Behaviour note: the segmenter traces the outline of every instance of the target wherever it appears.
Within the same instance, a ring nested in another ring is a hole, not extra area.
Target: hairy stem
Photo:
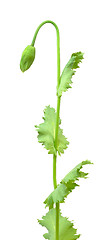
[[[53,21],[48,20],[43,22],[38,26],[34,35],[31,45],[34,46],[37,35],[40,29],[44,24],[49,23],[53,24],[56,30],[57,38],[57,88],[59,87],[60,81],[60,41],[59,30],[57,26]],[[60,97],[57,97],[57,105],[56,120],[55,137],[55,146],[57,152],[58,131],[59,127],[59,123],[60,107]],[[57,187],[56,172],[56,166],[57,154],[54,154],[53,157],[53,181],[54,189],[58,188]],[[57,203],[56,206],[56,240],[59,240],[59,203]]]

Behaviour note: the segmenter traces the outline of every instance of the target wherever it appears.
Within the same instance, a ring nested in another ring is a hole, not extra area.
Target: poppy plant
[[[60,108],[61,98],[64,92],[71,88],[72,82],[72,78],[83,59],[83,53],[80,51],[72,54],[68,62],[60,75],[60,36],[58,26],[52,21],[48,20],[41,23],[36,30],[31,45],[28,45],[23,52],[20,63],[20,68],[22,72],[24,72],[29,69],[33,62],[35,58],[35,46],[34,48],[36,38],[38,33],[40,29],[44,24],[49,23],[53,25],[56,29],[57,41],[57,89],[56,93],[57,99],[57,108],[56,110],[49,105],[45,107],[44,111],[43,122],[35,127],[37,131],[38,135],[37,135],[39,143],[40,143],[45,147],[49,154],[53,154],[53,182],[54,188],[50,195],[46,198],[44,202],[45,206],[49,208],[45,216],[42,217],[42,220],[37,220],[41,225],[47,228],[48,232],[43,235],[45,239],[54,240],[75,240],[79,238],[81,234],[77,234],[77,230],[74,228],[74,224],[68,220],[68,218],[62,216],[60,208],[60,204],[65,202],[65,198],[77,187],[79,186],[78,182],[80,178],[87,178],[88,173],[83,172],[81,170],[84,165],[90,164],[92,163],[88,160],[83,161],[75,167],[61,180],[59,184],[57,183],[56,172],[56,167],[57,159],[58,155],[64,154],[64,152],[67,148],[69,143],[66,137],[64,136],[63,131],[60,126],[61,125],[60,114]]]

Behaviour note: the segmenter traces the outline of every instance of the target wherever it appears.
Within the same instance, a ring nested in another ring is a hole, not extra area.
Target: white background
[[[43,21],[48,19],[55,21],[60,30],[61,58],[61,72],[73,52],[77,51],[81,51],[85,53],[83,62],[73,78],[73,83],[72,88],[68,92],[63,94],[61,105],[61,116],[64,133],[70,142],[69,148],[67,149],[62,157],[58,157],[57,172],[58,183],[76,164],[82,161],[88,159],[92,161],[94,165],[84,168],[90,173],[88,179],[80,181],[80,188],[75,189],[68,197],[65,204],[61,204],[63,216],[67,216],[70,220],[74,220],[75,226],[81,234],[81,240],[104,239],[108,239],[109,211],[109,175],[108,171],[109,163],[109,34],[109,12],[108,1],[93,0],[91,1],[82,0],[52,1],[33,1],[15,1],[11,0],[9,1],[3,1],[0,5],[0,102],[0,175],[0,239],[5,240],[9,239],[14,240],[28,240],[43,239],[43,234],[47,231],[37,223],[37,218],[41,218],[47,211],[44,207],[43,202],[53,188],[52,177],[52,155],[48,155],[46,150],[37,141],[37,134],[35,130],[34,125],[42,122],[43,111],[44,107],[50,104],[52,107],[56,107],[56,35],[54,27],[49,24],[43,26],[38,35],[35,46],[36,48],[36,58],[34,63],[30,69],[26,72],[22,73],[19,68],[19,64],[22,51],[27,45],[31,43],[34,33],[38,25]]]

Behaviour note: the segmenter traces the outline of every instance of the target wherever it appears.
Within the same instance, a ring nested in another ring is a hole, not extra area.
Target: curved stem
[[[47,23],[51,23],[55,27],[57,36],[57,88],[59,87],[60,81],[60,39],[58,26],[52,21],[48,20],[43,22],[38,26],[38,27],[34,35],[31,45],[34,46],[37,35],[40,29],[43,25]],[[57,152],[57,145],[58,135],[59,123],[60,107],[60,100],[61,98],[57,96],[57,104],[56,119],[55,136],[55,146]],[[56,166],[57,154],[54,154],[53,157],[53,181],[54,189],[58,188],[57,187],[56,172]],[[56,240],[59,240],[59,203],[57,203],[56,206]]]
[[[47,23],[50,23],[55,27],[57,36],[57,88],[59,86],[60,80],[60,39],[58,26],[52,21],[48,20],[47,20],[43,22],[37,27],[39,28],[37,28],[32,41],[31,45],[34,46],[37,35],[41,27]]]

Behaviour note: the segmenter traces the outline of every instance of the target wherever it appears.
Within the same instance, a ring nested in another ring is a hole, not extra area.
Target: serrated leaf
[[[89,164],[93,164],[88,160],[84,161],[83,161],[80,163],[74,168],[63,178],[62,182],[64,183],[68,183],[70,181],[75,181],[80,179],[78,178],[86,178],[88,174],[89,173],[85,173],[81,171],[80,171],[84,165]]]
[[[75,240],[81,236],[79,235],[77,235],[77,231],[74,227],[73,223],[68,220],[67,218],[62,216],[60,212],[59,215],[59,240]],[[38,220],[39,224],[40,224],[45,227],[47,228],[48,231],[49,232],[43,235],[45,239],[51,240],[55,240],[56,238],[56,209],[55,210],[54,208],[50,210],[46,215],[42,217],[42,220]]]
[[[48,207],[52,208],[54,203],[60,202],[60,203],[64,201],[65,196],[67,196],[69,192],[66,185],[62,183],[60,183],[57,187],[48,197],[44,202],[46,205],[46,206],[50,206]]]
[[[75,73],[76,72],[75,69],[79,68],[79,63],[82,62],[83,57],[83,53],[81,52],[77,52],[72,54],[70,59],[66,65],[62,73],[60,80],[60,84],[58,89],[57,90],[57,94],[58,96],[62,96],[62,92],[65,92],[69,89],[67,88],[71,88],[72,81],[71,79],[72,77]]]
[[[47,206],[49,206],[49,208],[52,208],[54,203],[61,202],[59,203],[63,203],[65,199],[70,192],[72,192],[73,188],[74,190],[76,186],[80,186],[75,182],[79,180],[79,178],[87,178],[88,173],[87,173],[80,171],[84,165],[89,164],[91,164],[91,162],[87,160],[85,161],[83,161],[80,163],[74,168],[65,176],[57,187],[48,197],[44,202],[46,205]]]
[[[64,153],[64,151],[68,146],[69,143],[63,134],[63,130],[59,127],[58,132],[57,149],[55,149],[55,143],[54,145],[55,140],[55,136],[56,118],[56,114],[55,109],[50,107],[51,106],[47,106],[44,111],[44,118],[43,116],[44,122],[40,124],[38,125],[40,126],[35,126],[37,130],[38,134],[38,141],[44,145],[46,149],[47,149],[49,154],[56,154],[57,150],[59,155],[62,153]],[[59,118],[59,124],[60,126],[61,121]]]

